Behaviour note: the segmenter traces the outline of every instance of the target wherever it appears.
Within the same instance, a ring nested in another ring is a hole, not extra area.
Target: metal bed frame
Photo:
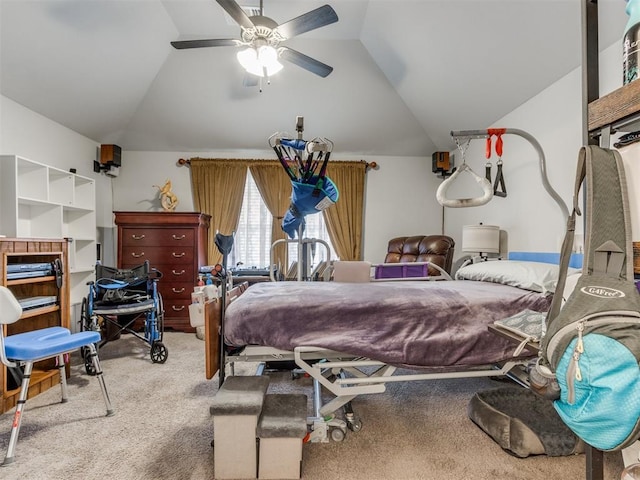
[[[314,415],[307,420],[312,427],[309,442],[328,442],[330,438],[336,442],[344,439],[347,429],[357,432],[361,429],[362,423],[352,410],[350,402],[359,395],[384,393],[388,382],[420,381],[425,380],[506,376],[526,387],[527,383],[525,370],[531,358],[516,358],[498,364],[459,369],[452,367],[417,370],[412,373],[396,375],[398,367],[364,357],[311,346],[298,346],[292,352],[271,347],[249,345],[236,352],[228,353],[225,358],[225,367],[228,365],[233,376],[235,363],[242,362],[259,363],[256,375],[261,375],[266,364],[294,362],[300,372],[307,374],[313,379],[313,395]],[[335,397],[327,403],[323,403],[321,396],[322,386]],[[339,419],[335,414],[340,408],[344,409],[344,420]]]

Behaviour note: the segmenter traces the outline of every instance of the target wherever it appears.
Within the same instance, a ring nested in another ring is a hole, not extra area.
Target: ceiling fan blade
[[[255,28],[253,23],[242,8],[238,4],[235,0],[216,0],[219,5],[242,27],[246,29]]]
[[[206,47],[229,46],[238,46],[238,41],[234,39],[204,39],[202,40],[192,40],[178,41],[170,42],[173,47],[177,49],[182,49],[201,48]]]
[[[320,7],[288,21],[278,26],[277,30],[284,38],[291,38],[297,35],[334,23],[338,21],[338,17],[334,9],[329,5],[325,5]]]
[[[280,57],[317,75],[322,77],[326,77],[333,71],[332,67],[299,52],[288,47],[280,47]]]

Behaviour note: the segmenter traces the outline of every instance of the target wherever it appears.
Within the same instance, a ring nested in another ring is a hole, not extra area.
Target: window
[[[233,249],[230,255],[229,266],[233,267],[241,265],[246,268],[253,266],[260,268],[266,267],[270,264],[271,236],[271,226],[272,218],[262,199],[250,172],[247,172],[247,176],[241,212],[237,230],[235,236]],[[322,214],[318,213],[306,217],[305,237],[319,239],[328,243],[330,247],[331,258],[337,258],[333,250]],[[313,265],[326,259],[326,248],[318,243],[313,260]],[[289,243],[289,262],[297,260],[297,243]]]

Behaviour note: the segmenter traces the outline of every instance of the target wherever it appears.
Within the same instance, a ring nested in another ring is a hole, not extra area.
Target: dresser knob
[[[140,235],[137,235],[133,234],[131,235],[134,240],[140,240],[145,238],[145,236],[144,234]]]
[[[131,255],[135,258],[139,258],[144,256],[145,254],[146,253],[142,252],[138,254],[132,252]]]
[[[175,275],[181,275],[185,273],[187,272],[184,270],[179,271],[179,272],[175,270],[172,270],[172,273]]]
[[[182,311],[185,307],[184,305],[178,306],[172,305],[172,309],[175,311]]]
[[[181,240],[185,238],[187,236],[183,234],[184,235],[177,235],[173,234],[172,236],[174,240]]]
[[[175,293],[182,293],[186,290],[185,289],[184,287],[180,289],[176,289],[175,287],[171,290]]]
[[[185,256],[186,253],[185,252],[175,253],[177,252],[172,252],[172,256],[177,258],[181,258],[181,257]]]

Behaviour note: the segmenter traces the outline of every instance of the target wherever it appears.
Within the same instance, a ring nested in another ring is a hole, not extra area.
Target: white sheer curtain
[[[234,247],[230,255],[229,263],[230,267],[240,266],[244,268],[253,267],[264,268],[269,266],[271,243],[271,216],[262,199],[250,172],[248,172],[240,218],[235,236]],[[306,227],[304,235],[307,238],[316,238],[327,242],[330,246],[332,260],[336,258],[333,251],[322,213],[306,216]],[[313,265],[326,259],[326,248],[318,243],[313,261]],[[297,260],[297,244],[293,243],[289,245],[289,258],[291,262]]]

